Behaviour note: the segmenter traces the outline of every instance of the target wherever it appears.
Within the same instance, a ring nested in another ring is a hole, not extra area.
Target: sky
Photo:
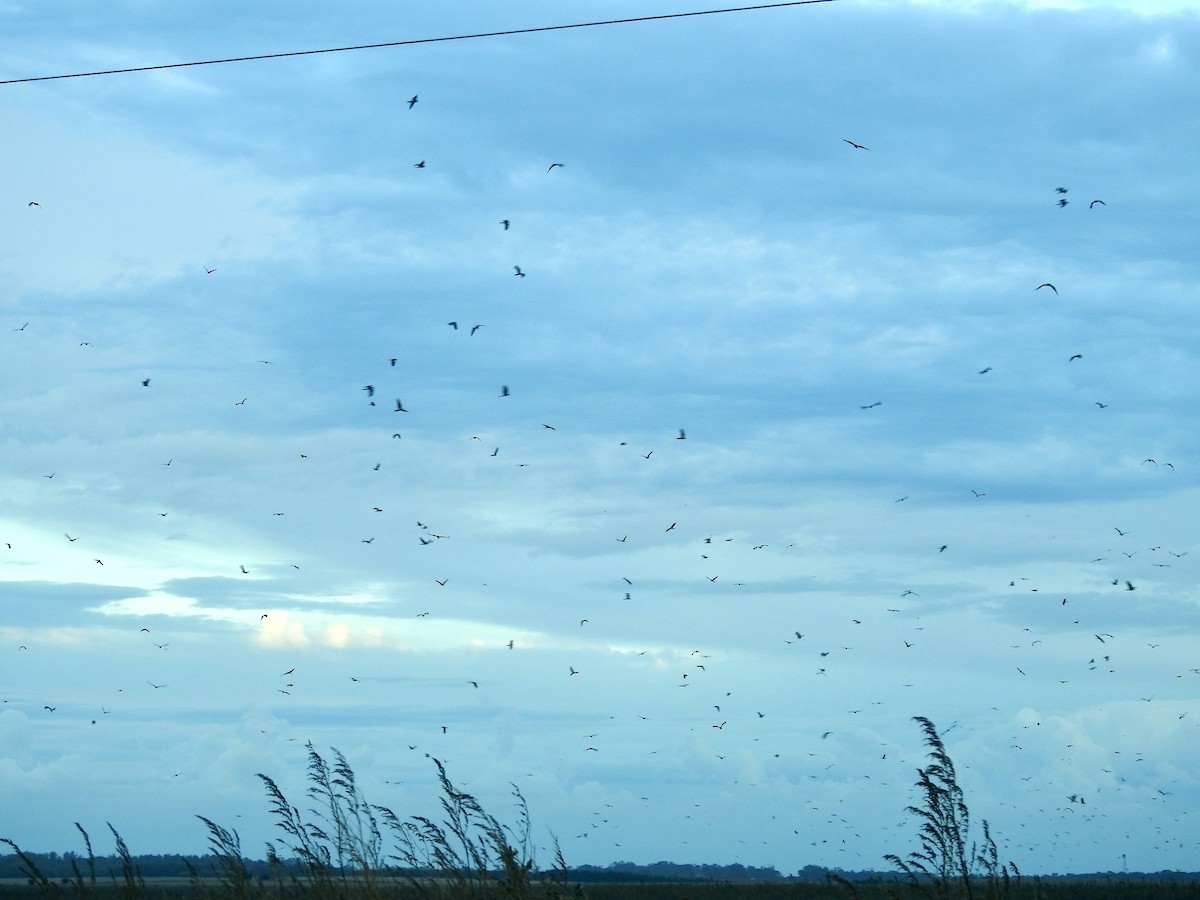
[[[202,853],[205,817],[238,831],[249,856],[280,840],[257,772],[302,802],[307,748],[346,756],[368,798],[403,817],[437,813],[435,758],[498,819],[514,823],[513,784],[528,802],[542,866],[556,838],[569,865],[622,861],[876,868],[917,848],[914,781],[927,752],[914,716],[928,717],[944,736],[974,820],[988,819],[1003,858],[1032,873],[1200,868],[1200,596],[1199,315],[1200,21],[1190,3],[932,3],[840,0],[800,7],[0,87],[0,706],[0,834],[33,851],[81,850],[77,821],[104,853],[110,821],[134,853]],[[30,3],[0,2],[0,80],[711,9],[677,2],[237,3]]]

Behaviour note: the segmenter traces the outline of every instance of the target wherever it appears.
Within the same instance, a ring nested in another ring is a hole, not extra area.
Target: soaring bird
[[[514,265],[515,274],[514,277],[525,277],[525,273],[521,269],[519,266]]]
[[[1096,204],[1105,205],[1107,204],[1102,200],[1097,199],[1090,202],[1089,209],[1093,208]]]
[[[500,223],[506,231],[510,229],[510,220],[506,219],[500,221]]]
[[[426,164],[424,160],[423,160],[413,165],[415,166],[413,167],[420,168],[425,168]]]
[[[397,397],[395,412],[408,412],[403,406],[400,399]]]
[[[981,370],[980,370],[978,374],[985,374],[991,371],[993,367],[989,366],[985,368]]]
[[[363,387],[362,390],[367,392],[369,397],[373,397],[375,392],[374,386],[369,384]]]
[[[1068,191],[1068,189],[1064,187],[1056,187],[1055,192],[1061,194],[1066,194]]]
[[[856,149],[868,150],[870,149],[860,144],[854,142],[848,139],[843,139],[843,141],[847,143],[851,146]]]
[[[501,392],[500,397],[506,397],[510,396],[509,389],[507,385],[503,385]]]
[[[881,406],[883,401],[876,401],[872,403],[867,405],[861,405],[859,409],[865,410]]]
[[[1056,294],[1058,294],[1056,287],[1050,283],[1042,283],[1035,288],[1035,291],[1044,288],[1048,287]]]
[[[418,96],[414,95],[412,98],[407,101],[410,111],[415,105],[418,101]]]
[[[678,435],[677,440],[682,440],[686,439],[686,435],[685,430],[681,428]]]
[[[473,336],[479,329],[484,326],[481,324],[475,324],[471,329],[468,336]]]
[[[206,273],[210,275],[218,271],[214,268],[209,268],[206,266],[204,266]]]
[[[1074,354],[1069,358],[1069,362],[1078,359],[1083,359],[1082,354]]]
[[[552,170],[557,167],[563,167],[563,164],[559,163],[553,163],[548,167],[547,172],[553,171]]]

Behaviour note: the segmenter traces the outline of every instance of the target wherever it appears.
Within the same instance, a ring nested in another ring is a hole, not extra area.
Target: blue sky
[[[0,214],[0,787],[0,833],[31,849],[73,849],[76,820],[97,835],[110,820],[135,852],[200,852],[206,839],[195,813],[237,828],[252,854],[275,837],[255,772],[301,796],[306,742],[345,753],[371,799],[407,816],[435,810],[433,756],[503,819],[514,782],[527,797],[543,847],[557,834],[570,864],[624,860],[875,867],[914,848],[913,781],[925,754],[913,715],[941,727],[972,806],[1023,872],[1196,867],[1200,794],[1194,763],[1200,713],[1197,478],[1197,119],[1200,23],[1187,4],[836,3],[633,25],[1,87]],[[0,77],[10,78],[518,28],[704,8],[525,1],[506,4],[164,4],[0,4]]]

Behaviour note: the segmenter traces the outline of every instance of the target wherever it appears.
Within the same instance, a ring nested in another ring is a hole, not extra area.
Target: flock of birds
[[[734,760],[754,744],[772,740],[778,742],[764,756],[773,761],[791,754],[815,768],[806,777],[814,782],[839,764],[838,754],[828,751],[841,728],[820,728],[807,735],[794,735],[790,750],[777,733],[765,729],[781,712],[780,685],[764,685],[753,698],[732,685],[733,675],[722,661],[730,655],[697,647],[681,654],[648,648],[631,650],[625,655],[679,694],[675,705],[680,715],[691,716],[690,731],[721,739],[740,731],[751,736],[745,746],[734,749],[725,742],[695,741],[715,763],[734,769]],[[919,610],[924,584],[897,584],[875,609],[843,615],[841,625],[824,633],[809,627],[780,628],[774,639],[788,650],[797,677],[807,677],[802,691],[817,691],[843,671],[868,664],[854,661],[855,647],[844,635],[878,625],[872,653],[923,653],[936,643],[913,610]],[[1050,627],[1023,626],[1015,636],[1012,676],[1025,679],[1035,666],[1048,667],[1038,648],[1054,633],[1085,632],[1096,640],[1097,653],[1059,664],[1053,680],[1065,686],[1079,679],[1119,673],[1122,658],[1131,654],[1129,642],[1116,633],[1096,627],[1096,616],[1076,613],[1073,598],[1023,575],[1006,582],[1011,594],[1051,594],[1063,620]],[[679,553],[689,556],[697,584],[704,589],[737,591],[750,583],[754,555],[795,553],[796,543],[775,546],[774,539],[698,534],[690,524],[678,519],[660,522],[661,536],[678,541]],[[1186,548],[1168,548],[1157,542],[1141,543],[1126,529],[1115,525],[1108,534],[1115,540],[1090,562],[1110,568],[1109,586],[1124,595],[1137,590],[1135,566],[1168,567],[1189,556]],[[361,389],[368,409],[395,414],[380,432],[397,447],[403,446],[407,420],[421,416],[420,405],[406,406],[389,374],[404,370],[403,355],[380,359],[381,371],[369,374]],[[1046,803],[1046,809],[1057,815],[1086,816],[1103,823],[1105,797],[1074,790]],[[89,707],[75,702],[72,713],[94,725],[110,716],[116,719],[133,702],[124,688]],[[871,754],[897,782],[907,779],[920,757],[885,743],[873,747]],[[408,539],[424,553],[453,539],[450,530],[422,516],[409,525]],[[596,715],[597,729],[579,735],[578,755],[602,757],[609,751],[606,735],[614,732],[611,714]],[[432,725],[427,736],[408,746],[409,750],[442,757],[446,751],[434,741],[452,738],[458,726],[449,720]],[[284,699],[298,695],[305,664],[300,660],[269,680],[271,692]],[[381,497],[366,511],[361,533],[353,542],[375,547],[375,522],[381,521],[393,498]],[[70,525],[63,538],[94,566],[105,566],[104,557],[89,549],[93,544],[82,531]],[[843,845],[858,834],[837,808],[813,801],[810,810],[844,831]],[[276,576],[276,566],[246,560],[230,564],[231,577]],[[633,448],[629,441],[619,441],[617,451],[651,465],[665,455],[661,446]],[[613,577],[613,598],[626,603],[638,599],[638,583],[624,572]],[[158,640],[159,625],[139,627],[132,635],[165,656],[171,652],[173,640]],[[486,339],[485,323],[451,319],[443,326],[465,338]],[[519,636],[498,640],[491,649],[513,652],[541,648],[538,639]],[[583,663],[569,662],[560,669],[543,673],[581,683],[590,675]],[[503,444],[486,443],[479,433],[465,438],[480,448],[480,456],[503,459]],[[608,812],[596,810],[579,839],[613,826]],[[133,390],[155,391],[157,374],[130,373]],[[602,617],[593,612],[580,616],[570,609],[561,613],[587,632]],[[372,679],[361,672],[346,671],[342,677],[347,689],[359,689]],[[39,704],[46,716],[63,717],[64,703],[47,696]],[[167,693],[172,685],[150,672],[141,689]],[[11,535],[3,542],[11,561],[22,557],[21,536]],[[472,692],[486,692],[490,686],[484,678],[463,676],[460,684]],[[933,559],[953,555],[953,538],[928,547]],[[676,425],[662,433],[664,443],[690,440],[686,429]],[[862,702],[844,713],[853,721],[868,706],[883,706],[884,700],[860,698]],[[611,540],[632,550],[637,542],[633,530],[611,534]],[[555,423],[530,419],[528,429],[547,434],[559,431]],[[278,612],[274,609],[254,613],[260,629],[267,629]],[[508,384],[496,385],[496,399],[510,402],[517,392]],[[40,650],[32,638],[15,646],[14,653],[31,654]],[[502,233],[509,233],[520,224],[516,215],[498,220]],[[429,579],[438,591],[449,588],[452,572]],[[988,503],[989,491],[971,488],[971,503]],[[652,716],[629,712],[630,721],[649,728]],[[409,613],[413,620],[440,617],[432,608]],[[1047,280],[1033,289],[1059,296],[1059,288]],[[1021,752],[1026,737],[1013,733],[1011,748]],[[513,263],[512,279],[524,279],[531,273]],[[1057,205],[1066,208],[1068,188],[1058,187]],[[11,329],[28,337],[35,319]],[[858,405],[863,412],[881,408],[882,399]],[[242,408],[255,399],[252,394],[229,402]],[[869,151],[868,146],[843,138],[854,151]],[[205,277],[219,274],[218,266],[203,264]],[[544,172],[551,176],[564,164],[552,161]],[[270,517],[284,518],[291,510],[273,509]],[[1145,457],[1141,465],[1160,467],[1157,458]],[[1071,353],[1066,361],[1070,364],[1083,360],[1082,353]],[[421,99],[415,94],[406,103],[412,112]],[[880,776],[879,771],[858,773],[859,780]],[[431,165],[423,158],[412,166],[426,171]],[[51,482],[62,470],[42,474],[42,478]],[[994,372],[991,365],[977,370],[980,377]],[[1200,676],[1200,669],[1191,669],[1178,677]],[[1109,774],[1124,761],[1109,759]],[[172,468],[177,457],[171,456],[159,465]],[[381,460],[370,467],[377,473],[388,464]],[[892,500],[895,505],[909,502],[911,494]],[[1097,198],[1088,204],[1089,209],[1107,205]],[[814,848],[837,839],[811,840]],[[177,514],[175,510],[160,510],[159,518]],[[298,451],[300,461],[309,460],[310,452]],[[37,200],[27,205],[46,214]],[[1101,399],[1095,402],[1100,411],[1110,406]],[[531,463],[521,460],[512,464],[527,469]],[[1160,468],[1174,470],[1173,463],[1164,461]],[[257,360],[262,365],[275,366],[272,360]],[[644,804],[653,801],[649,795],[638,798]],[[301,561],[286,564],[300,571]],[[895,686],[911,690],[913,682]],[[1157,789],[1164,799],[1172,792]],[[1037,778],[1035,770],[1025,780]]]

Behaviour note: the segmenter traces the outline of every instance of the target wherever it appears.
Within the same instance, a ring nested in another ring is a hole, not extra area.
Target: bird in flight
[[[373,385],[368,384],[363,387],[362,390],[368,393],[368,397],[374,397],[375,389]]]
[[[240,571],[244,574],[249,574],[249,573],[245,566],[243,565],[239,565]]]
[[[500,397],[506,397],[510,396],[509,389],[507,385],[503,385],[501,392]]]
[[[563,164],[559,163],[553,163],[548,167],[547,172],[553,171],[552,170],[557,167],[563,167]]]
[[[469,336],[473,336],[479,329],[484,326],[481,324],[477,324],[472,327],[470,331]]]
[[[423,160],[413,165],[415,166],[413,167],[420,168],[425,168],[426,164],[425,160]]]
[[[869,150],[869,148],[848,139],[843,139],[843,141],[849,144],[852,148],[865,150]]]
[[[395,412],[408,412],[403,406],[400,399],[397,397]]]
[[[1059,294],[1056,288],[1052,283],[1043,283],[1038,286],[1035,290],[1039,290],[1043,288],[1049,287],[1055,294]]]
[[[415,105],[418,101],[418,96],[414,95],[412,98],[407,101],[410,111]]]
[[[1069,362],[1078,359],[1083,359],[1082,354],[1074,354],[1069,358]]]
[[[514,277],[525,277],[525,273],[521,269],[519,266],[514,265],[515,274]]]
[[[499,222],[503,227],[505,231],[509,230],[510,226],[510,220],[504,219]]]
[[[39,205],[41,204],[36,201],[29,201],[28,204],[29,207],[36,207],[41,206]]]
[[[24,331],[27,327],[29,323],[27,322],[18,328],[14,328],[13,331],[17,332]]]
[[[985,374],[991,371],[993,367],[989,366],[985,368],[981,370],[980,370],[978,374]]]
[[[873,408],[878,407],[882,405],[882,401],[874,401],[876,402],[866,405],[861,405],[860,409],[864,410]]]
[[[1096,204],[1105,205],[1107,204],[1102,200],[1097,199],[1090,202],[1089,209],[1093,208]]]
[[[678,435],[677,440],[682,440],[686,439],[686,434],[685,430],[681,428]]]

